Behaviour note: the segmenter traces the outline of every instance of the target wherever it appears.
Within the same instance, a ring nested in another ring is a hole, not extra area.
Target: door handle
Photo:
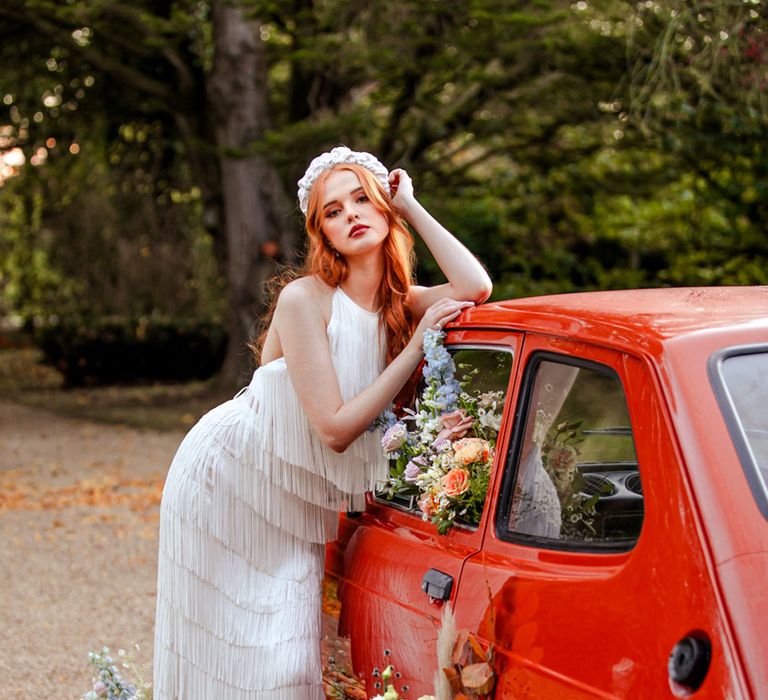
[[[425,574],[422,580],[422,591],[429,596],[431,601],[439,600],[444,601],[449,600],[452,591],[453,579],[450,575],[431,567]]]

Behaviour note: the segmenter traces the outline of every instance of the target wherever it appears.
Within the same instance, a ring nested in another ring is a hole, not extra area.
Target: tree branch
[[[66,48],[74,53],[78,53],[86,60],[101,70],[124,81],[139,90],[163,100],[170,102],[175,94],[162,82],[154,79],[135,69],[128,66],[89,46],[80,46],[71,35],[71,27],[62,26],[51,19],[25,12],[14,13],[0,6],[0,17],[9,16],[51,38],[60,41]]]

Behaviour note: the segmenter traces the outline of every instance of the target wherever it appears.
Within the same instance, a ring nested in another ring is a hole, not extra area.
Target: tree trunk
[[[254,144],[260,140],[269,123],[268,67],[265,44],[260,37],[261,23],[255,19],[247,19],[240,7],[225,0],[215,0],[211,3],[215,53],[208,85],[208,100],[215,120],[214,131],[221,169],[229,310],[228,328],[229,342],[220,381],[235,386],[244,383],[252,366],[250,350],[246,347],[259,316],[264,310],[263,282],[274,272],[274,260],[285,241],[289,213],[284,192],[274,167],[262,156],[252,154]]]

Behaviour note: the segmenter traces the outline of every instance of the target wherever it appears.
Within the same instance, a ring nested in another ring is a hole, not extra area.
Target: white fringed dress
[[[171,465],[164,488],[161,507],[154,659],[154,700],[310,700],[323,697],[320,652],[321,591],[324,563],[324,543],[335,538],[340,509],[364,510],[365,494],[386,472],[378,431],[365,433],[340,455],[322,444],[301,407],[281,357],[260,367],[241,394],[208,412],[185,437]],[[378,315],[362,309],[339,288],[334,292],[327,334],[343,400],[349,400],[374,381],[384,368],[385,346]]]

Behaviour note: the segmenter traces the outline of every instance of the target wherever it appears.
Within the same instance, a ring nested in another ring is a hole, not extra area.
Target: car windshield
[[[761,348],[760,351],[746,352],[742,350],[726,353],[719,363],[719,373],[725,395],[724,408],[731,432],[753,490],[764,513],[768,517],[766,506],[768,499],[768,408],[768,351]]]

